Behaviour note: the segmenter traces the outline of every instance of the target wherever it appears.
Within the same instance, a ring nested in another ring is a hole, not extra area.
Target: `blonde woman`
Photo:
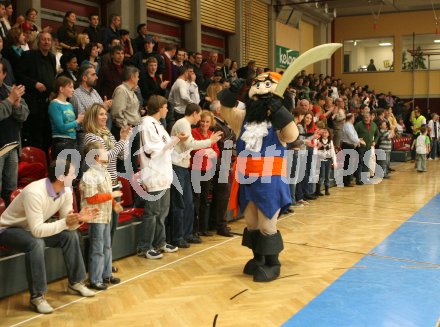
[[[78,63],[82,63],[82,61],[86,59],[86,47],[90,42],[90,40],[88,34],[84,33],[79,33],[76,38],[76,40],[78,47],[75,51],[77,57]]]

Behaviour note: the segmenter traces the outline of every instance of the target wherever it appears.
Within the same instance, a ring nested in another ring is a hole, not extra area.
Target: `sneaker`
[[[304,207],[304,204],[296,202],[296,203],[291,205],[290,207],[294,208],[293,209],[297,208]]]
[[[53,312],[54,310],[47,301],[44,297],[43,295],[38,297],[37,297],[30,300],[30,304],[33,309],[34,309],[39,313],[44,314],[48,314]]]
[[[166,244],[158,249],[158,250],[162,252],[168,253],[172,253],[178,251],[178,247],[170,244],[164,243]]]
[[[309,205],[310,203],[305,200],[300,200],[296,203],[299,203],[303,205]]]
[[[84,284],[80,282],[81,283],[70,284],[69,282],[68,287],[68,293],[76,295],[80,295],[84,297],[91,297],[95,296],[96,293],[91,290],[84,285]]]
[[[434,159],[430,157],[429,159],[428,157],[428,160],[432,160]]]
[[[149,249],[145,254],[145,257],[148,259],[159,259],[163,257],[163,254],[160,252],[153,249]]]

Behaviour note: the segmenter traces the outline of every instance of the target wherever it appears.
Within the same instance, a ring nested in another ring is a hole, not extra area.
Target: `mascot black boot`
[[[255,271],[258,266],[260,266],[264,265],[265,261],[264,260],[264,256],[256,253],[255,250],[257,239],[260,233],[259,230],[249,230],[245,227],[243,234],[242,245],[247,247],[251,249],[253,252],[254,257],[246,263],[246,264],[243,270],[244,273],[250,275],[254,275]]]
[[[257,267],[254,274],[254,282],[267,282],[272,281],[279,277],[280,273],[281,264],[278,258],[280,252],[284,249],[282,237],[279,231],[273,235],[267,235],[259,234],[255,250],[257,254],[263,255],[265,259],[265,264]]]

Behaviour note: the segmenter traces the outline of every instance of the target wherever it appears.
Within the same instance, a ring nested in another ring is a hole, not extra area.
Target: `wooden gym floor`
[[[166,254],[162,260],[149,260],[134,256],[119,260],[114,264],[120,269],[116,275],[122,279],[122,283],[98,294],[92,298],[82,298],[66,294],[67,280],[61,280],[50,284],[47,299],[56,310],[51,315],[40,315],[30,310],[28,293],[24,292],[0,300],[0,326],[20,325],[25,326],[208,326],[279,326],[287,321],[309,303],[347,271],[357,268],[355,264],[391,234],[436,195],[440,187],[440,161],[428,161],[428,173],[417,173],[410,162],[397,165],[392,177],[377,185],[367,185],[350,188],[331,188],[331,195],[312,202],[308,207],[295,209],[295,214],[282,216],[278,225],[285,242],[285,248],[280,257],[282,264],[281,278],[270,283],[254,283],[250,277],[243,274],[242,269],[245,263],[251,256],[250,250],[241,246],[241,237],[226,238],[218,236],[202,238],[204,242],[172,254]],[[244,227],[244,220],[230,223],[233,232],[241,233]],[[9,276],[1,276],[1,283],[7,282]]]

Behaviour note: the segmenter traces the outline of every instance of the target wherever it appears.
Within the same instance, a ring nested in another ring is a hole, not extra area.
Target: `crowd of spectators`
[[[149,34],[146,23],[138,24],[136,38],[130,40],[129,31],[121,30],[121,15],[111,14],[107,26],[101,26],[99,14],[90,15],[88,28],[82,29],[76,25],[76,12],[66,11],[62,25],[57,31],[35,25],[37,10],[31,8],[12,25],[10,21],[12,6],[7,0],[0,3],[0,123],[1,131],[0,146],[16,141],[21,145],[40,148],[54,159],[65,150],[78,150],[82,157],[78,165],[79,177],[73,178],[73,186],[81,189],[83,207],[100,208],[99,218],[94,214],[71,217],[65,228],[75,228],[81,217],[91,222],[90,287],[100,290],[106,289],[106,284],[120,281],[111,275],[118,269],[111,266],[110,248],[117,224],[121,192],[117,173],[137,174],[140,182],[149,195],[163,194],[160,198],[143,202],[144,210],[137,249],[138,255],[150,259],[159,259],[166,253],[174,252],[213,235],[212,230],[225,237],[233,236],[227,225],[227,206],[229,194],[228,169],[225,176],[220,168],[228,151],[232,152],[237,135],[223,118],[221,105],[245,109],[246,91],[258,75],[271,69],[257,66],[253,59],[241,68],[236,61],[226,58],[219,63],[219,53],[211,52],[205,61],[202,53],[189,51],[172,44],[161,44],[159,36]],[[382,169],[384,178],[390,178],[391,139],[407,132],[416,140],[418,170],[423,171],[420,133],[427,133],[430,142],[429,159],[436,159],[438,155],[439,121],[435,113],[428,124],[419,107],[410,110],[412,103],[405,103],[391,94],[378,93],[368,86],[359,86],[356,82],[346,85],[341,79],[302,72],[291,81],[285,93],[284,105],[292,112],[300,133],[299,139],[287,146],[292,157],[290,168],[291,212],[324,195],[330,195],[331,170],[349,170],[350,157],[340,150],[355,150],[361,159],[372,149],[382,149],[385,155],[377,155],[377,163]],[[2,198],[9,204],[10,193],[17,188],[19,147],[0,158],[0,185]],[[352,174],[343,176],[343,187],[354,187],[353,176],[357,185],[368,183],[375,173],[367,162],[358,159]],[[40,313],[52,312],[44,298],[45,285],[36,290],[31,289],[32,304]],[[15,226],[13,209],[6,209],[6,215],[0,219],[0,244],[15,245],[1,238],[5,228]],[[244,80],[239,99],[233,103],[224,103],[224,90],[238,85]],[[71,278],[71,289],[81,295],[92,296],[79,284],[85,278],[82,272]],[[102,187],[92,188],[84,185],[84,179],[96,179],[100,176],[106,180]],[[207,176],[214,169],[213,177],[202,180],[199,186],[192,185],[191,175]],[[31,231],[26,240],[40,238],[34,231],[34,227],[19,221],[23,228]],[[61,188],[54,180],[55,173],[51,172],[46,188]],[[68,163],[61,179],[73,176]],[[86,162],[85,158],[90,152],[95,163]],[[40,223],[44,224],[49,215],[44,211]],[[173,173],[180,183],[172,184]],[[53,196],[54,200],[66,197],[62,194]],[[64,206],[60,215],[67,213]],[[45,233],[49,238],[56,234]]]

